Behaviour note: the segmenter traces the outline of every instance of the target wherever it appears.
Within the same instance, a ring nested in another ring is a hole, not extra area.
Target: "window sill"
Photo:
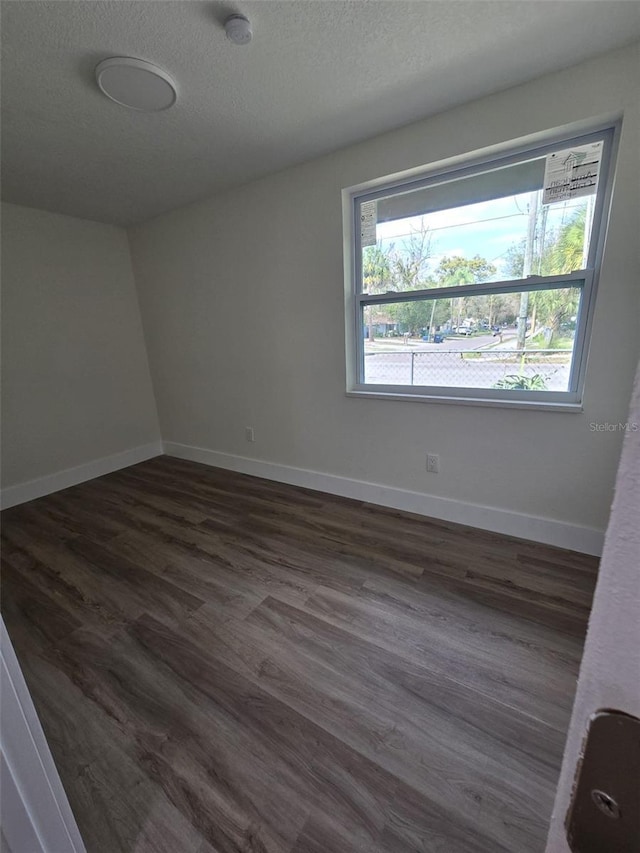
[[[354,398],[367,399],[390,400],[436,404],[476,406],[484,407],[571,413],[580,413],[584,410],[582,404],[578,402],[555,402],[535,400],[515,399],[490,399],[478,397],[467,397],[421,394],[409,394],[395,391],[365,390],[346,390],[346,396]]]

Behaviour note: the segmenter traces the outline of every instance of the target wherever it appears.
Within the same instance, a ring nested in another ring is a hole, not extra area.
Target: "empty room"
[[[633,386],[640,353],[640,4],[631,0],[375,0],[224,0],[2,0],[2,853],[638,853],[640,846],[640,388]]]

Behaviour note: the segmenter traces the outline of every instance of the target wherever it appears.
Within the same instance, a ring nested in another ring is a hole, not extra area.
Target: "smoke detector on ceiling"
[[[225,31],[228,39],[235,44],[240,45],[248,44],[252,38],[252,28],[250,22],[246,17],[237,14],[233,14],[226,19],[224,25]]]
[[[169,74],[151,63],[131,57],[111,57],[100,62],[95,69],[96,81],[101,91],[109,98],[119,104],[140,111],[159,111],[171,107],[177,99],[177,86]]]

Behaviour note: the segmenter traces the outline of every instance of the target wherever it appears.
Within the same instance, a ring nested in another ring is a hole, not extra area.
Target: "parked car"
[[[460,326],[456,328],[456,333],[460,335],[470,336],[473,332],[472,328],[468,326]]]

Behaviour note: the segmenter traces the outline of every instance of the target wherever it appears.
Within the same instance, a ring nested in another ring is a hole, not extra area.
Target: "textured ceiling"
[[[159,0],[55,0],[51,2],[4,0],[2,7],[3,39],[3,197],[8,201],[107,222],[131,224],[237,184],[576,62],[640,36],[640,4],[626,0],[550,2],[483,0],[431,1],[259,0],[228,3],[166,2]],[[100,60],[111,55],[128,55],[153,61],[173,75],[179,83],[179,102],[169,111],[152,114],[131,112],[107,100],[94,85],[93,69]],[[227,41],[221,24],[230,12],[244,12],[252,21],[255,36],[250,46],[237,47]]]

